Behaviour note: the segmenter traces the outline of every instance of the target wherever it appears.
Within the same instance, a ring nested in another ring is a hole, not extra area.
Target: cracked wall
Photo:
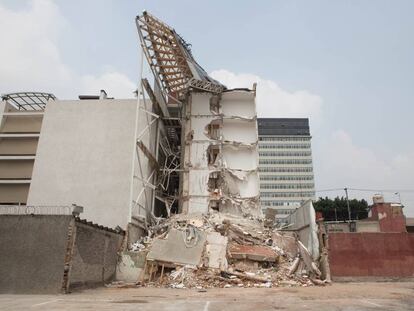
[[[253,91],[245,89],[238,89],[224,92],[219,95],[203,92],[191,92],[186,106],[183,149],[184,153],[183,172],[182,212],[187,213],[205,213],[212,209],[230,213],[259,216],[261,212],[259,205],[258,150],[257,145],[258,141],[256,117],[255,96]]]

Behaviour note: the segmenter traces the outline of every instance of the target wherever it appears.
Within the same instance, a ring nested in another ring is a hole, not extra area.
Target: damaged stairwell
[[[255,101],[255,92],[247,89],[238,89],[225,91],[219,95],[203,92],[192,92],[186,106],[185,138],[184,145],[185,150],[183,182],[183,213],[206,213],[211,210],[247,216],[261,216],[261,211],[259,203],[257,133]]]

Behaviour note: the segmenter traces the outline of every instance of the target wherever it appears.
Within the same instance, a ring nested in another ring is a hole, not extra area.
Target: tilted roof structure
[[[167,96],[172,97],[177,100],[182,99],[189,88],[201,89],[208,92],[219,93],[226,89],[224,85],[210,77],[206,72],[195,60],[192,54],[190,47],[180,35],[172,28],[148,13],[145,10],[142,15],[136,17],[136,22],[143,51],[157,82]]]

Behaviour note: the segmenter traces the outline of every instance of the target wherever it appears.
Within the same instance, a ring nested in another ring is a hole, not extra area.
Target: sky
[[[0,93],[34,90],[54,93],[60,99],[76,98],[80,94],[96,94],[103,89],[116,98],[131,98],[138,82],[140,57],[139,41],[135,24],[135,16],[146,10],[172,26],[191,44],[194,56],[206,71],[229,87],[251,87],[254,82],[258,82],[256,103],[259,117],[309,117],[310,121],[317,196],[345,195],[343,190],[329,191],[323,190],[350,188],[349,194],[351,198],[364,198],[370,201],[373,194],[382,193],[388,201],[403,202],[407,216],[414,216],[414,147],[412,118],[414,114],[414,1],[383,1],[379,0],[351,1],[316,0],[312,1],[194,1],[48,0],[0,0]],[[144,75],[149,75],[148,67],[143,66]]]

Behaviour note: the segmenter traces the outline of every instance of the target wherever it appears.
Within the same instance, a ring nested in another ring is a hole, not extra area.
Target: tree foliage
[[[341,221],[349,219],[346,198],[344,197],[337,197],[333,199],[326,197],[324,198],[320,197],[317,201],[313,203],[315,210],[322,213],[323,217],[326,221],[332,221],[336,220]],[[351,219],[363,219],[368,217],[368,210],[369,210],[367,201],[363,199],[359,200],[353,199],[349,201],[351,213]]]

